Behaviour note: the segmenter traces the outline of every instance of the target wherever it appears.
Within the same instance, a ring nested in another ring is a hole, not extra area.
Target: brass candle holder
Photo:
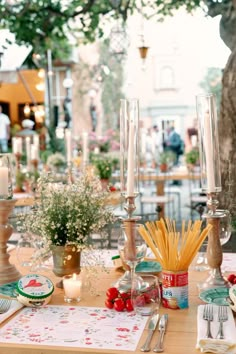
[[[10,256],[7,251],[7,243],[13,231],[13,227],[8,223],[8,218],[14,207],[16,200],[12,199],[7,200],[0,200],[0,284],[4,284],[19,280],[21,278],[21,274],[18,271],[15,266],[10,263],[9,260]]]
[[[222,210],[217,210],[219,203],[216,197],[216,193],[208,193],[207,196],[208,200],[207,203],[208,209],[208,213],[204,214],[203,216],[212,227],[211,231],[210,231],[208,236],[207,255],[207,261],[210,268],[210,275],[205,282],[201,284],[201,288],[225,287],[229,287],[229,283],[227,281],[223,276],[221,271],[221,267],[223,259],[223,255],[222,248],[220,241],[220,221],[225,215]]]

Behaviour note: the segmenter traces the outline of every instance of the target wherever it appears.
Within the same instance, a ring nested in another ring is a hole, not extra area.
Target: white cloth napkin
[[[213,320],[211,323],[211,329],[212,335],[214,339],[206,338],[207,325],[207,321],[203,320],[203,315],[204,305],[198,306],[197,323],[197,329],[198,333],[197,338],[197,343],[196,347],[202,351],[200,352],[207,352],[223,354],[224,353],[230,354],[232,353],[236,353],[236,330],[235,323],[232,311],[229,306],[227,307],[228,315],[228,320],[223,323],[223,327],[225,339],[215,339],[217,335],[219,329],[218,314],[218,310],[219,306],[213,304]]]
[[[9,309],[6,313],[0,314],[0,323],[1,323],[7,319],[13,314],[24,306],[24,305],[19,302],[16,300],[12,300],[12,301],[11,305]]]

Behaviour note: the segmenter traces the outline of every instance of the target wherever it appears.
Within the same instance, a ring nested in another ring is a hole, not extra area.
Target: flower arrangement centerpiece
[[[89,149],[90,154],[97,150],[101,153],[115,152],[119,153],[120,147],[120,141],[119,133],[115,130],[111,129],[107,129],[103,134],[104,135],[97,135],[96,132],[90,132],[89,135],[88,139]],[[77,148],[80,153],[83,150],[82,141],[82,136],[77,139]]]
[[[108,156],[102,155],[92,155],[91,160],[92,164],[96,167],[96,171],[100,179],[104,179],[109,180],[112,174],[113,162],[112,158]]]
[[[110,193],[103,190],[99,178],[85,171],[80,177],[70,184],[54,183],[51,176],[41,176],[38,181],[37,194],[38,198],[35,206],[31,213],[20,217],[18,230],[24,230],[40,236],[47,250],[53,250],[59,246],[63,251],[67,247],[72,248],[73,252],[80,253],[81,250],[89,246],[91,233],[99,231],[107,224],[114,220],[113,211],[107,207],[107,199]],[[63,274],[58,270],[55,271],[55,261],[54,263],[54,273],[60,276],[68,273]],[[63,263],[65,263],[65,258],[70,261],[71,255],[64,257]],[[68,274],[76,271],[73,269],[69,269]]]
[[[66,160],[64,155],[58,152],[55,153],[50,155],[49,155],[47,159],[47,164],[49,168],[55,171],[55,170],[57,171],[66,166]]]

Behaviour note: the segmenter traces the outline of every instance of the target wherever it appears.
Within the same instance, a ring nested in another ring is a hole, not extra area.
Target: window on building
[[[175,88],[175,80],[173,68],[169,66],[165,66],[161,68],[160,75],[160,88],[163,89],[171,89]]]

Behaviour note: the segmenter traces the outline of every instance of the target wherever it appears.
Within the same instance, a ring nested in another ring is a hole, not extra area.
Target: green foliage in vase
[[[17,187],[22,189],[25,181],[26,180],[26,176],[25,173],[21,172],[23,171],[18,170],[17,169],[15,178],[16,182],[16,185]]]
[[[56,152],[58,153],[51,154],[47,159],[47,165],[52,168],[54,167],[58,167],[58,168],[67,166],[66,165],[66,160],[64,155],[60,153]]]
[[[191,150],[185,154],[185,160],[187,164],[197,165],[196,164],[198,163],[199,159],[199,150],[197,149],[193,149]]]
[[[113,221],[114,218],[112,210],[107,207],[107,200],[109,192],[103,190],[98,176],[91,176],[87,171],[83,175],[76,179],[74,183],[69,184],[53,183],[53,179],[48,176],[41,176],[38,181],[36,194],[38,195],[37,201],[35,206],[30,214],[20,216],[18,222],[18,230],[31,232],[42,237],[44,242],[49,248],[51,244],[62,246],[68,244],[76,244],[78,248],[83,248],[87,246],[89,241],[89,237],[92,232],[97,232],[102,229],[105,225]]]
[[[98,174],[101,179],[108,179],[110,178],[112,174],[113,162],[111,158],[107,156],[97,155],[93,154],[95,155],[92,155],[91,160],[92,164],[95,166]]]
[[[163,151],[158,157],[159,163],[162,164],[172,164],[176,159],[176,154],[174,152],[170,151]]]

